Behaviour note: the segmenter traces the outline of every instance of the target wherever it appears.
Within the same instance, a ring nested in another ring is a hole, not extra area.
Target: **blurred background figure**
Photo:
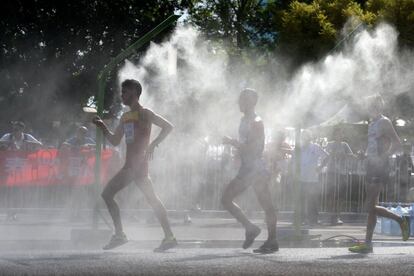
[[[292,148],[286,141],[286,134],[284,130],[279,130],[275,132],[274,140],[267,145],[266,158],[272,173],[272,177],[278,178],[279,174],[286,169],[288,157],[294,152]]]
[[[346,182],[348,178],[347,161],[353,156],[353,152],[347,142],[344,141],[344,137],[342,129],[337,126],[333,131],[333,140],[328,143],[326,149],[329,155],[327,159],[325,159],[327,162],[327,194],[328,210],[331,214],[330,221],[330,225],[341,225],[343,223],[339,215],[339,206],[342,194],[346,186]]]
[[[4,150],[17,151],[33,151],[39,149],[43,144],[31,135],[27,133],[24,133],[25,128],[25,124],[20,121],[11,121],[11,132],[4,135],[0,138],[0,149]],[[8,205],[8,209],[6,215],[6,221],[17,221],[17,212],[14,210],[15,204],[12,200]],[[14,194],[15,190],[8,190],[9,196]]]
[[[300,173],[299,178],[301,189],[301,194],[303,221],[304,223],[312,226],[318,224],[318,204],[321,191],[321,186],[319,180],[320,165],[328,155],[318,144],[312,142],[313,137],[311,131],[305,130],[302,134],[300,162]],[[294,160],[291,164],[295,164]]]
[[[397,156],[397,164],[399,171],[399,183],[400,183],[398,196],[397,199],[399,201],[403,201],[407,200],[409,201],[414,201],[412,198],[411,200],[408,198],[410,188],[412,188],[412,181],[413,165],[413,161],[411,155],[412,145],[406,142],[403,145],[403,153]]]
[[[70,189],[71,198],[70,205],[70,219],[74,221],[80,218],[81,203],[79,201],[82,197],[86,201],[90,200],[88,197],[88,193],[84,186],[76,184],[80,181],[80,178],[87,174],[87,157],[92,153],[83,153],[82,150],[87,149],[95,148],[96,143],[92,138],[88,137],[88,128],[85,126],[79,126],[76,130],[75,136],[68,139],[63,143],[61,148],[62,150],[59,154],[63,168],[68,168],[67,170],[63,169],[61,171],[61,177],[67,181],[71,182]]]
[[[12,121],[11,124],[11,132],[4,135],[0,138],[0,148],[4,150],[12,150],[31,151],[39,149],[43,144],[31,135],[27,133],[24,133],[25,128],[25,124],[20,121]]]
[[[77,149],[85,147],[95,147],[96,143],[93,139],[87,136],[88,132],[88,128],[84,126],[80,126],[76,131],[76,132],[75,136],[65,141],[62,146],[64,148],[73,148],[71,149],[77,148]]]

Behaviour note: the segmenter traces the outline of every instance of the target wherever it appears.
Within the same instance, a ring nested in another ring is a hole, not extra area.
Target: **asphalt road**
[[[269,255],[260,255],[252,253],[251,250],[245,250],[234,248],[177,248],[165,253],[153,253],[151,249],[137,249],[128,244],[111,252],[95,251],[43,251],[4,253],[0,253],[0,275],[7,275],[322,275],[414,275],[414,247],[409,246],[401,247],[380,247],[374,248],[374,254],[362,255],[348,253],[346,248],[282,248],[280,252]]]

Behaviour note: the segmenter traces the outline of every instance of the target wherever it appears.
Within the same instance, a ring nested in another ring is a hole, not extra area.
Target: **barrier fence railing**
[[[52,208],[83,209],[93,208],[92,193],[94,157],[92,150],[66,152],[53,149],[48,149],[30,153],[14,152],[0,152],[0,209],[27,208]],[[155,188],[168,209],[173,210],[188,210],[198,208],[206,210],[223,210],[220,199],[224,187],[236,173],[239,165],[231,150],[222,146],[207,146],[192,156],[185,158],[176,152],[181,150],[185,153],[185,144],[180,149],[160,151],[151,164],[151,174]],[[332,206],[341,212],[363,213],[365,186],[365,177],[364,160],[356,158],[349,158],[340,161],[339,169],[332,171],[325,168],[321,171],[317,188],[320,195],[320,211],[331,212]],[[290,159],[284,159],[275,164],[269,164],[271,175],[272,197],[279,211],[293,211],[295,206]],[[381,202],[406,202],[409,189],[413,187],[412,167],[406,165],[402,157],[390,158],[390,180],[380,198]],[[122,209],[145,209],[149,207],[135,185],[131,185],[117,196]],[[119,159],[113,150],[107,149],[102,156],[104,167],[101,175],[105,181],[119,168]],[[246,193],[236,200],[242,208],[248,211],[260,211],[261,209],[253,193]]]

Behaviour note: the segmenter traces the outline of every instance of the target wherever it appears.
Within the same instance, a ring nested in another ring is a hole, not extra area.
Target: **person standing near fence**
[[[262,120],[255,112],[255,107],[258,100],[258,93],[252,89],[244,89],[239,96],[239,106],[240,110],[244,115],[241,120],[239,128],[239,139],[235,139],[225,136],[222,143],[230,145],[237,149],[239,155],[241,160],[241,165],[238,173],[234,179],[225,187],[221,201],[223,205],[245,228],[245,240],[242,248],[247,249],[252,245],[255,239],[261,232],[260,228],[252,223],[233,200],[252,185],[260,205],[264,209],[268,233],[268,238],[260,248],[254,250],[255,253],[271,253],[278,251],[279,247],[276,238],[276,221],[277,223],[276,211],[273,205],[269,186],[270,182],[270,175],[265,166],[263,158],[264,142],[264,126]]]
[[[327,159],[327,195],[328,209],[331,213],[330,222],[331,225],[342,225],[343,223],[339,215],[338,205],[340,204],[341,195],[345,189],[348,174],[347,161],[354,155],[348,144],[344,141],[343,132],[339,126],[333,129],[333,140],[328,143],[326,149],[329,155]]]
[[[63,143],[62,147],[69,149],[76,149],[78,150],[82,148],[91,148],[95,147],[96,143],[93,139],[87,136],[88,130],[88,128],[84,126],[81,126],[77,128],[75,136],[72,137],[68,139]]]
[[[318,144],[312,142],[313,138],[312,134],[309,130],[305,130],[302,132],[300,160],[300,173],[299,177],[300,185],[300,192],[302,204],[303,223],[312,226],[318,224],[319,206],[321,191],[322,191],[319,179],[320,166],[324,161],[328,155]],[[295,164],[295,155],[293,155],[293,159],[291,165]]]
[[[401,227],[403,241],[408,240],[410,235],[410,225],[408,217],[398,215],[381,206],[378,206],[379,196],[389,181],[389,158],[391,154],[401,150],[401,142],[390,120],[382,114],[384,103],[381,95],[375,95],[368,98],[369,102],[368,111],[371,121],[368,127],[368,142],[366,152],[366,210],[368,213],[365,242],[356,245],[349,248],[350,251],[356,253],[373,253],[372,240],[374,230],[377,220],[377,216],[380,216],[395,220]]]
[[[278,178],[281,173],[286,171],[289,157],[293,154],[293,149],[286,141],[286,134],[284,130],[277,130],[274,136],[274,140],[270,143],[266,145],[268,149],[265,153],[266,159],[269,165],[271,172],[273,178]]]
[[[76,130],[75,136],[68,139],[62,144],[61,149],[58,153],[61,161],[60,164],[62,167],[61,172],[62,170],[61,176],[65,182],[73,183],[77,182],[88,173],[88,168],[87,161],[89,156],[95,152],[93,150],[97,143],[91,138],[87,136],[88,132],[88,128],[85,126],[79,126]],[[72,221],[80,217],[80,211],[83,206],[80,204],[88,200],[80,200],[86,193],[82,185],[69,185],[71,194],[70,199],[70,216]],[[83,151],[87,149],[87,153]]]
[[[162,203],[154,191],[153,186],[148,174],[148,160],[151,159],[155,148],[166,138],[173,128],[172,124],[165,119],[148,109],[141,106],[139,100],[142,90],[141,84],[137,80],[127,79],[122,84],[121,97],[124,104],[130,107],[130,110],[122,115],[120,122],[114,133],[110,131],[104,122],[98,116],[94,118],[93,122],[103,131],[104,135],[112,145],[119,145],[124,135],[127,146],[125,163],[122,168],[109,182],[102,193],[102,196],[107,206],[114,223],[115,229],[115,233],[107,245],[103,249],[108,250],[122,245],[128,241],[122,226],[119,207],[114,198],[117,193],[124,188],[133,180],[144,194],[148,202],[153,209],[163,229],[165,236],[159,247],[154,250],[156,252],[161,252],[176,246],[177,242],[172,232],[168,219],[166,210]],[[151,128],[153,124],[161,128],[159,135],[150,143]]]
[[[11,132],[3,135],[0,139],[0,149],[10,151],[28,152],[35,151],[41,148],[42,143],[30,134],[24,132],[25,128],[25,124],[21,121],[11,121]],[[7,221],[17,221],[17,213],[11,209],[7,211],[6,218]],[[8,191],[9,195],[9,198],[14,198],[14,196],[17,196],[16,191],[12,189],[13,190]],[[14,200],[10,200],[8,207],[12,209],[15,204]]]
[[[397,163],[399,170],[399,177],[400,183],[399,192],[397,196],[398,201],[411,201],[409,197],[409,192],[412,187],[411,180],[414,166],[411,154],[412,145],[406,142],[403,146],[403,153],[397,157]]]

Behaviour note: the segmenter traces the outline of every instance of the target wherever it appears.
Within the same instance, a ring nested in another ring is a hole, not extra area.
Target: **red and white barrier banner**
[[[39,186],[62,185],[89,185],[94,184],[95,180],[94,172],[95,168],[95,151],[90,149],[74,150],[43,149],[33,152],[11,151],[0,151],[0,186]],[[109,164],[113,155],[113,150],[107,149],[102,151],[101,162],[101,177],[102,183],[107,183]]]

